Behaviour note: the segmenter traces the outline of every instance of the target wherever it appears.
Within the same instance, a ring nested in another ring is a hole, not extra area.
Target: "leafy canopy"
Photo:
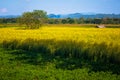
[[[21,24],[25,24],[27,28],[32,29],[36,29],[42,26],[42,25],[45,21],[47,18],[47,13],[45,11],[41,10],[33,10],[33,12],[24,12],[20,18],[19,19],[19,23]]]

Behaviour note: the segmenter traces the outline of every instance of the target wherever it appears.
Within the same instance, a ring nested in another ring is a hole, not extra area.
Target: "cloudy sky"
[[[120,14],[120,0],[0,0],[0,15],[19,15],[26,11],[39,10],[43,10],[47,12],[48,14],[52,13],[56,14],[60,14],[77,13],[103,13],[112,14],[110,13]]]

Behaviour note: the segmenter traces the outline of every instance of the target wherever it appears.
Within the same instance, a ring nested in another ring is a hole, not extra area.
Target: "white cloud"
[[[4,13],[8,12],[7,8],[0,8],[0,13]]]

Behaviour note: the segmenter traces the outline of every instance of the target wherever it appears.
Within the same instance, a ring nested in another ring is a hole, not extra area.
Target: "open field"
[[[97,24],[44,24],[44,26],[49,27],[73,27],[86,28],[96,28],[96,25],[99,25]],[[11,27],[25,27],[25,25],[21,25],[17,23],[10,23],[6,24],[0,24],[0,28]],[[105,24],[105,27],[108,28],[120,28],[120,24]]]
[[[105,43],[113,42],[119,44],[120,40],[120,29],[118,28],[112,29],[114,28],[106,28],[102,29],[94,28],[86,28],[84,24],[83,27],[77,27],[82,25],[57,25],[59,26],[55,25],[46,25],[44,26],[37,30],[38,29],[30,30],[26,30],[23,28],[16,27],[6,28],[0,28],[0,41],[6,40],[17,39],[23,40],[29,38],[40,40],[41,39],[46,39],[63,40],[67,40],[82,41],[82,40],[88,42],[98,42],[96,43],[103,42],[107,42]],[[92,26],[94,25],[90,25],[88,26]]]
[[[20,80],[70,80],[120,80],[120,28],[94,28],[95,25],[87,25],[87,28],[82,25],[51,25],[46,25],[38,29],[33,29],[33,30],[22,28],[24,27],[14,27],[0,28],[0,79],[3,80],[15,80],[13,79]]]

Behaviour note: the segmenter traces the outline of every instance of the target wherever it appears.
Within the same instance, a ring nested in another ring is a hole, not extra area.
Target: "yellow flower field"
[[[4,40],[10,40],[17,39],[24,40],[28,38],[36,39],[38,40],[43,39],[47,39],[62,40],[68,40],[79,41],[83,41],[91,43],[97,42],[98,43],[103,42],[110,43],[108,42],[113,42],[115,44],[120,44],[120,29],[118,28],[106,28],[102,29],[96,28],[85,28],[71,27],[67,28],[69,27],[42,27],[42,28],[34,30],[27,30],[16,28],[0,28],[0,42],[2,42]]]
[[[1,50],[0,57],[0,64],[3,68],[4,69],[0,68],[1,71],[2,69],[2,75],[5,75],[9,73],[14,72],[13,74],[16,74],[14,67],[18,68],[22,75],[26,75],[25,70],[31,70],[36,69],[37,72],[35,74],[44,74],[41,72],[46,72],[44,71],[48,70],[45,74],[47,73],[54,74],[50,72],[52,71],[59,75],[61,73],[63,77],[64,71],[70,71],[70,75],[75,70],[74,74],[78,71],[76,76],[79,77],[85,73],[85,78],[87,73],[91,78],[91,74],[95,75],[95,77],[97,72],[100,76],[102,71],[103,75],[107,75],[111,76],[112,75],[117,74],[113,80],[118,80],[117,77],[120,73],[120,29],[118,28],[89,28],[71,26],[67,26],[63,25],[64,26],[55,25],[57,26],[44,26],[39,29],[32,29],[34,30],[17,27],[12,27],[0,28],[0,46]],[[84,70],[84,68],[88,70],[86,71],[79,71],[80,68],[80,70]],[[58,70],[63,70],[63,72],[59,72]],[[12,65],[11,71],[9,71],[11,66]],[[34,65],[34,68],[31,67],[31,63],[33,67]],[[64,74],[69,74],[68,72]],[[111,73],[109,75],[108,72],[109,72]],[[23,63],[23,67],[21,67],[22,65]],[[7,69],[5,68],[8,67]],[[10,72],[5,72],[8,71]],[[25,71],[23,72],[20,71]],[[30,73],[32,72],[27,72]],[[81,74],[80,76],[78,75]]]

